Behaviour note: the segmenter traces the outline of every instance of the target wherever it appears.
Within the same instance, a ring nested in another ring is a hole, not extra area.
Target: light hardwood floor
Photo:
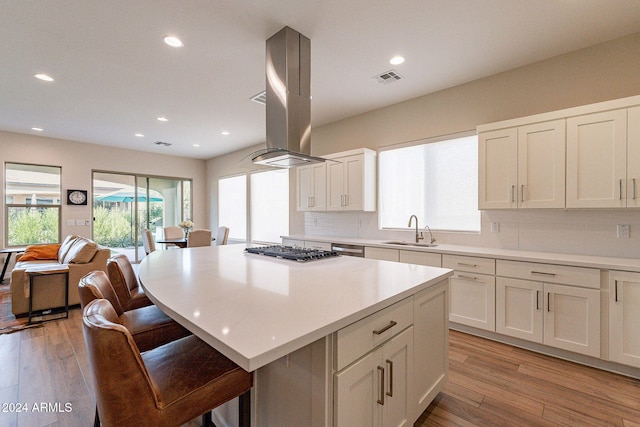
[[[450,379],[445,389],[419,419],[415,427],[440,426],[640,426],[640,381],[578,365],[480,338],[452,331],[450,335]],[[53,426],[92,426],[95,405],[87,358],[84,347],[79,309],[73,309],[69,319],[48,322],[42,327],[0,336],[0,405],[15,403],[26,404],[27,412],[3,412],[0,406],[0,426],[23,426],[30,427]]]

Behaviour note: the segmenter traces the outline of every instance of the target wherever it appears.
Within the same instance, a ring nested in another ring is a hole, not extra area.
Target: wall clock
[[[87,190],[67,190],[67,205],[87,205]]]

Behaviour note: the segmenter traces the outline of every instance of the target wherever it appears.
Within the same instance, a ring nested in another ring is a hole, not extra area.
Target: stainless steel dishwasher
[[[360,257],[364,257],[364,246],[359,245],[343,244],[331,243],[331,250],[337,252],[342,255],[347,256]]]

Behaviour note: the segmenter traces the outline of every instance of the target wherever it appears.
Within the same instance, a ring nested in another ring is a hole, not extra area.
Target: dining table
[[[157,242],[155,243],[166,244],[173,244],[181,248],[186,248],[188,243],[188,241],[186,237],[181,237],[183,238],[166,238],[168,239],[163,238],[155,241]]]

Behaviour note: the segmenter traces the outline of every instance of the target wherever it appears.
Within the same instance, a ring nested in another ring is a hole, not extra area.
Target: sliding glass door
[[[112,253],[125,253],[132,262],[139,262],[145,255],[140,236],[143,228],[149,228],[157,239],[163,237],[163,227],[177,224],[185,219],[191,219],[191,181],[175,178],[152,177],[129,174],[93,171],[93,239],[99,244],[111,248]]]

